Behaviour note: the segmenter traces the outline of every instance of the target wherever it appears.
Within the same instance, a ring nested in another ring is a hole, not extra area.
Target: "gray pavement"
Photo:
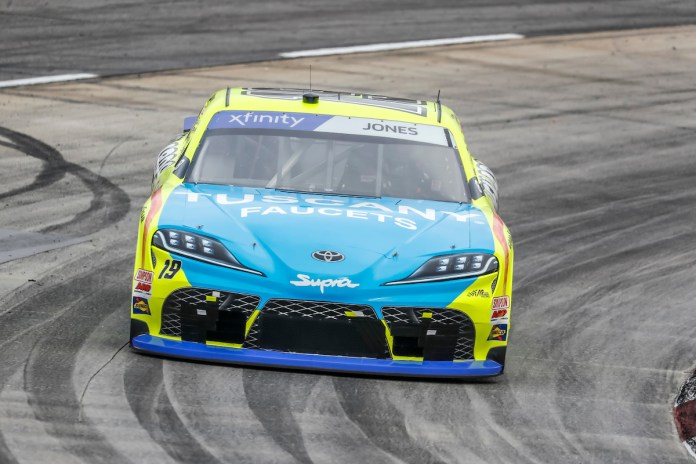
[[[349,1],[306,0],[300,1],[180,0],[135,2],[122,0],[23,0],[0,2],[0,81],[40,76],[81,72],[112,75],[258,61],[276,58],[278,53],[299,50],[387,42],[506,33],[541,35],[585,31],[692,24],[696,23],[696,3],[692,0],[625,0],[605,1],[583,0],[415,0]]]
[[[5,238],[11,231],[84,239],[79,243],[0,264],[0,461],[12,463],[215,462],[534,463],[691,463],[677,436],[670,413],[672,402],[692,362],[696,339],[694,267],[696,260],[696,162],[696,91],[692,74],[696,63],[696,26],[543,38],[513,42],[262,63],[0,91],[0,164],[1,196],[0,222]],[[309,63],[313,66],[315,86],[429,98],[438,90],[461,117],[470,150],[492,167],[500,182],[502,215],[511,228],[516,249],[515,302],[506,375],[490,383],[455,383],[379,379],[214,366],[135,355],[127,347],[129,283],[139,209],[147,195],[154,156],[179,130],[183,116],[195,114],[211,92],[226,85],[303,86]]]

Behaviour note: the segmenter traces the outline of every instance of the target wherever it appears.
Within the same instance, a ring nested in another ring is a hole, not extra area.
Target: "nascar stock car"
[[[213,94],[197,116],[184,119],[184,132],[157,156],[151,194],[141,213],[132,288],[130,345],[138,351],[176,357],[239,364],[391,375],[439,377],[493,376],[502,373],[510,325],[513,254],[510,232],[497,214],[497,183],[491,171],[468,153],[457,116],[439,101],[406,100],[372,95],[313,90],[228,88]]]

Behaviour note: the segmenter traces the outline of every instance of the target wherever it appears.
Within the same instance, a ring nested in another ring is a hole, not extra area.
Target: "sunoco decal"
[[[147,315],[151,315],[149,305],[147,299],[138,297],[133,297],[133,302],[132,306],[133,314]]]
[[[507,341],[508,325],[506,324],[499,324],[493,326],[491,330],[490,334],[488,338],[489,341]]]

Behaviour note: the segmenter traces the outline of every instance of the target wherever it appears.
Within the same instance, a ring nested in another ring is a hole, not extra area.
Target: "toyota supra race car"
[[[132,287],[131,346],[138,351],[174,357],[238,364],[388,375],[456,378],[499,375],[503,370],[510,325],[513,255],[510,233],[497,214],[497,183],[491,171],[468,153],[457,115],[439,102],[399,99],[373,95],[313,90],[228,88],[214,94],[196,117],[184,119],[184,132],[157,156],[151,194],[141,212]]]

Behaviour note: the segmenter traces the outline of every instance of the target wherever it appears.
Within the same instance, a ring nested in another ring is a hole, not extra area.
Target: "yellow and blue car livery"
[[[441,103],[362,94],[312,90],[228,88],[215,93],[196,117],[185,119],[184,132],[159,154],[155,166],[151,196],[142,208],[132,285],[130,345],[138,351],[174,357],[240,364],[374,374],[455,378],[499,375],[503,370],[510,327],[514,249],[509,231],[497,214],[497,183],[491,171],[468,153],[457,115]]]

